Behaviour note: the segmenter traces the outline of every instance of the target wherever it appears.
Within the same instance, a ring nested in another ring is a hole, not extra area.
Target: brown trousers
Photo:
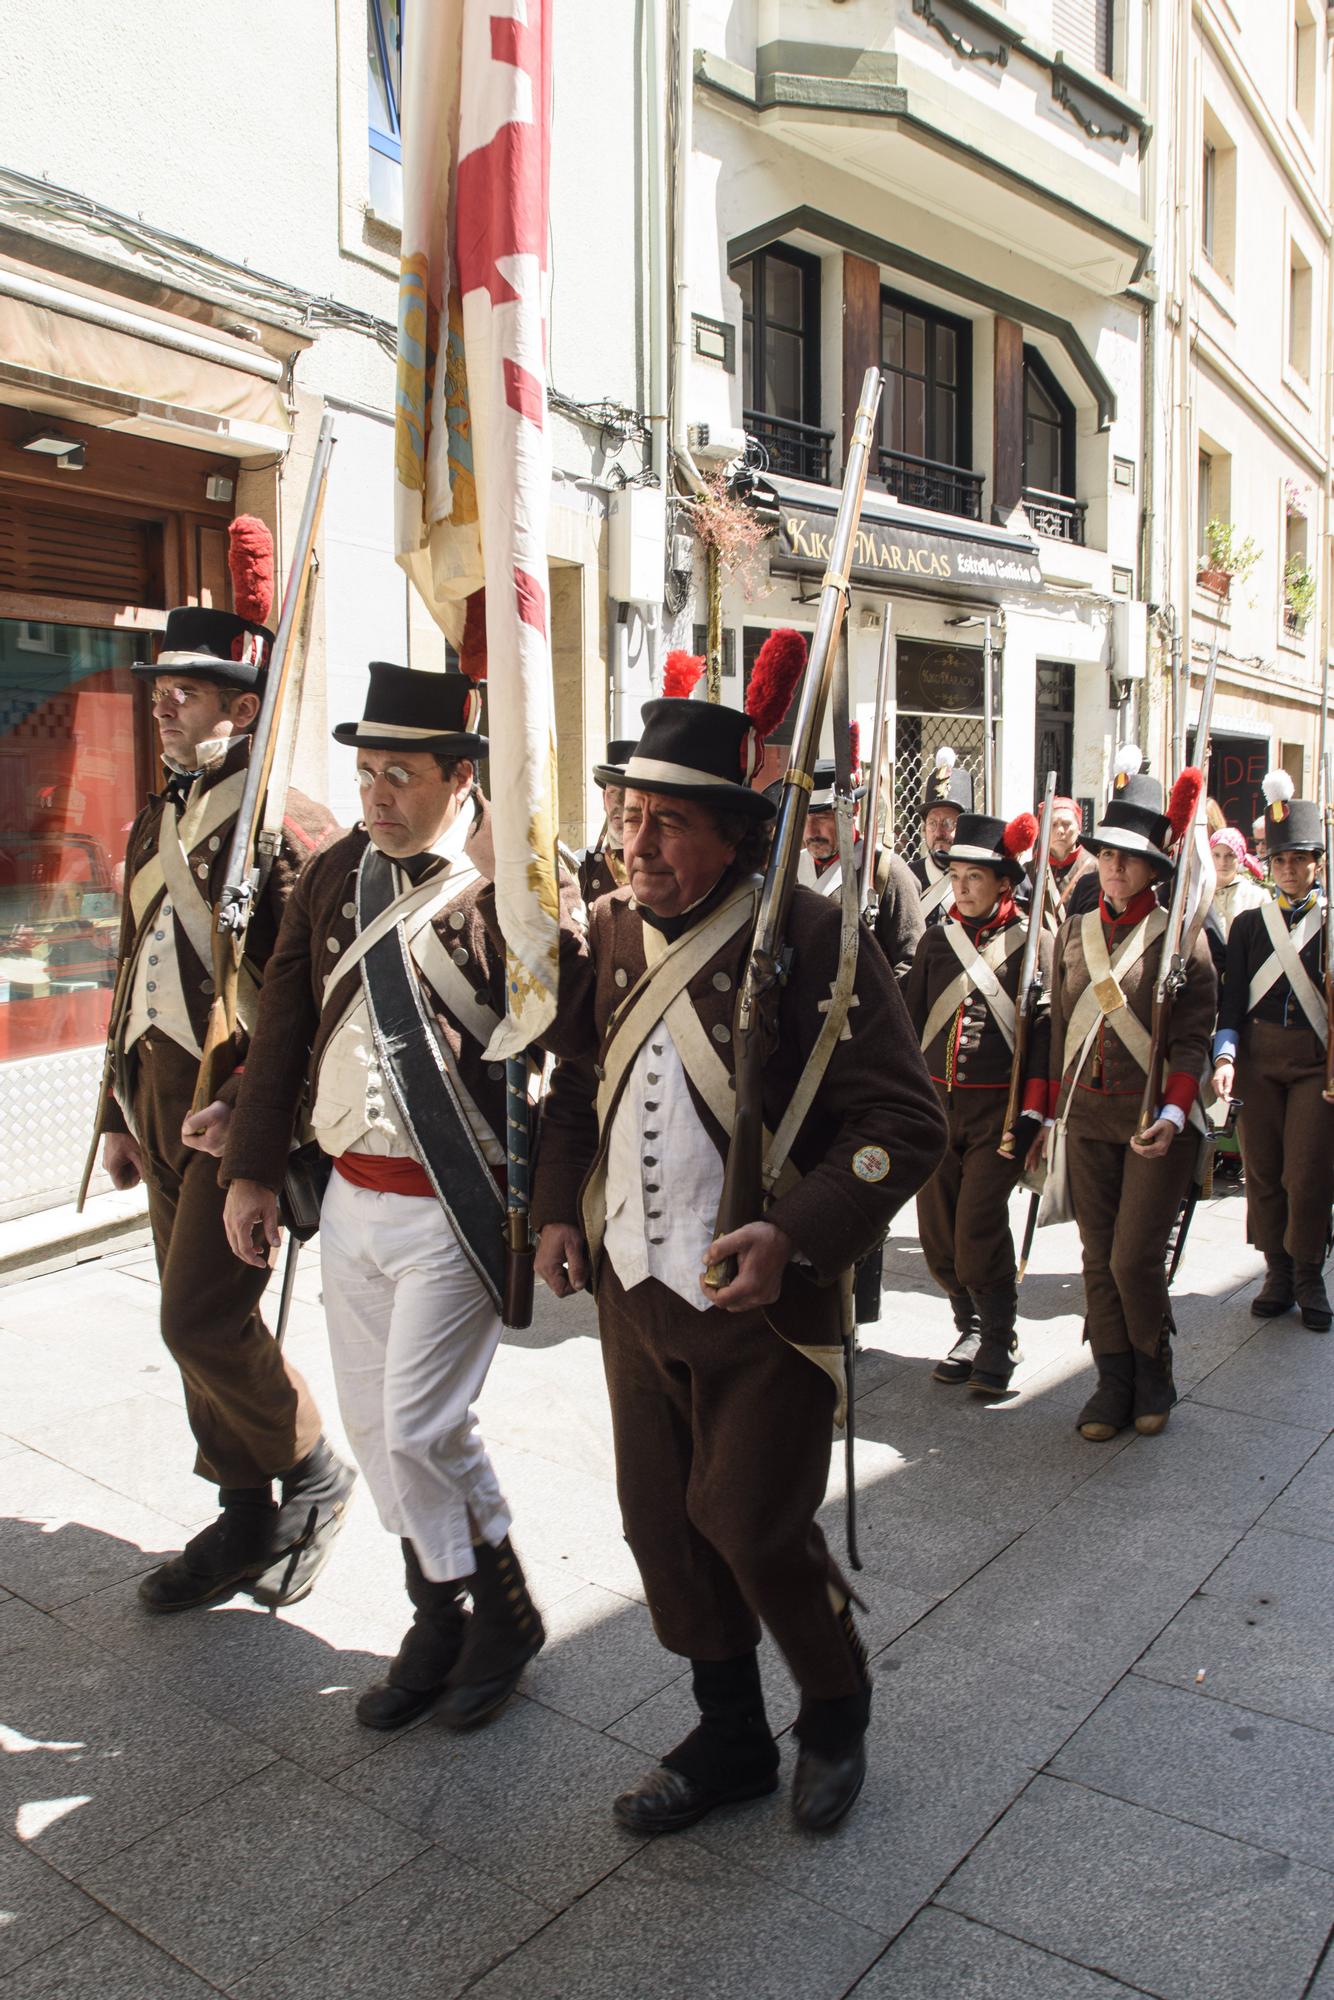
[[[160,1322],[163,1341],[182,1372],[189,1421],[197,1444],[196,1473],[224,1488],[258,1487],[293,1467],[313,1449],[322,1432],[318,1409],[303,1379],[283,1358],[260,1317],[259,1304],[270,1273],[239,1261],[229,1248],[223,1226],[224,1193],[218,1184],[218,1159],[183,1146],[179,1132],[193,1095],[198,1064],[171,1039],[151,1031],[136,1044],[135,1108],[160,1285]]]
[[[1072,1130],[1067,1139],[1071,1198],[1082,1246],[1087,1337],[1095,1357],[1135,1349],[1153,1355],[1171,1318],[1165,1267],[1167,1244],[1197,1156],[1199,1136],[1188,1126],[1163,1158],[1145,1159],[1134,1153],[1128,1143],[1077,1136]]]
[[[666,1649],[694,1660],[724,1660],[751,1650],[767,1625],[806,1698],[825,1699],[858,1694],[861,1685],[830,1594],[847,1591],[815,1519],[826,1489],[832,1442],[833,1387],[828,1378],[773,1331],[762,1312],[695,1311],[652,1277],[626,1292],[605,1258],[596,1292],[613,1423],[618,1488],[625,1533],[641,1573],[656,1634]]]
[[[974,1089],[949,1091],[937,1082],[937,1092],[949,1122],[949,1144],[938,1169],[917,1197],[918,1232],[927,1265],[938,1285],[951,1297],[1000,1291],[1015,1284],[1016,1256],[1009,1221],[1008,1200],[1022,1167],[1022,1159],[1002,1160],[997,1150],[1002,1135],[1007,1097],[1006,1090]]]
[[[1238,1127],[1245,1172],[1249,1240],[1270,1260],[1285,1252],[1296,1262],[1320,1265],[1324,1262],[1334,1190],[1334,1107],[1323,1101],[1324,1053],[1313,1029],[1251,1019],[1245,1026],[1238,1053],[1236,1093],[1241,1105]]]

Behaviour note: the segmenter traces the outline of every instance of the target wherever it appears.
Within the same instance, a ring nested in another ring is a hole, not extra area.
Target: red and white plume
[[[1267,816],[1279,822],[1287,817],[1287,807],[1295,792],[1295,784],[1289,773],[1285,769],[1277,768],[1268,772],[1262,780],[1261,789],[1268,809]]]
[[[684,649],[675,649],[668,653],[664,664],[663,685],[663,696],[669,698],[688,698],[698,683],[704,670],[706,660],[701,656],[693,655]]]
[[[1113,767],[1114,789],[1120,790],[1128,779],[1139,774],[1143,761],[1143,753],[1140,747],[1132,742],[1120,747],[1116,755]]]
[[[273,538],[268,526],[258,517],[242,514],[229,524],[228,564],[232,586],[233,608],[236,615],[258,624],[268,625],[274,597],[275,565]],[[256,635],[243,633],[232,642],[232,659],[248,664],[263,665],[265,642]]]
[[[765,738],[782,722],[806,663],[807,643],[802,633],[791,628],[778,628],[771,633],[758,654],[748,687],[745,708],[751,724],[742,747],[742,774],[744,782],[749,783],[762,762]]]
[[[1003,833],[1002,842],[1005,852],[1016,861],[1031,851],[1037,839],[1039,829],[1037,818],[1031,812],[1022,812],[1007,823]]]
[[[851,776],[854,786],[860,781],[861,769],[861,734],[859,721],[854,718],[849,723],[849,756]]]
[[[1187,766],[1181,772],[1174,784],[1169,797],[1167,814],[1174,843],[1179,842],[1194,822],[1200,801],[1204,793],[1205,779],[1203,771],[1197,767]]]

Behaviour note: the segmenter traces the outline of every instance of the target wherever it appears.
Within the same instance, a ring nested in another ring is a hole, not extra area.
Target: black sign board
[[[991,542],[967,536],[922,532],[914,525],[863,516],[852,548],[851,583],[864,587],[913,590],[937,595],[980,594],[990,598],[1005,590],[1041,590],[1042,572],[1036,549],[1023,542]],[[834,514],[782,500],[771,567],[784,573],[821,574],[829,560]]]
[[[982,649],[930,644],[901,638],[896,645],[896,700],[899,710],[931,715],[946,714],[982,716],[985,711],[984,656]]]

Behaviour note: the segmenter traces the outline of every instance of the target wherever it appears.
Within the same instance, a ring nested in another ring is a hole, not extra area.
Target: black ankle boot
[[[405,1539],[401,1544],[404,1555],[407,1593],[414,1607],[414,1619],[384,1680],[367,1689],[357,1702],[356,1716],[364,1725],[385,1730],[402,1726],[423,1712],[441,1695],[462,1648],[465,1630],[464,1585],[457,1580],[437,1583],[425,1576],[413,1545]]]
[[[980,1343],[973,1363],[969,1386],[972,1392],[985,1397],[997,1397],[1006,1394],[1016,1365],[1022,1359],[1015,1331],[1017,1311],[1017,1288],[1012,1285],[1005,1289],[972,1295],[981,1328]]]
[[[1294,1263],[1284,1251],[1266,1257],[1266,1277],[1260,1291],[1252,1301],[1250,1310],[1253,1316],[1264,1318],[1278,1317],[1292,1309],[1296,1301]]]
[[[1099,1378],[1097,1387],[1077,1417],[1077,1429],[1088,1442],[1108,1442],[1131,1423],[1134,1408],[1135,1386],[1135,1358],[1130,1351],[1094,1356]]]
[[[517,1687],[524,1667],[545,1644],[545,1629],[530,1596],[519,1561],[507,1537],[498,1545],[474,1544],[475,1574],[465,1582],[472,1599],[472,1614],[439,1711],[442,1720],[453,1728],[475,1727],[497,1713]]]
[[[185,1550],[139,1580],[138,1596],[147,1609],[160,1613],[175,1612],[208,1604],[231,1594],[261,1576],[272,1559],[273,1535],[278,1513],[269,1486],[248,1489],[220,1489],[220,1516],[186,1544]]]
[[[273,1608],[294,1604],[307,1596],[331,1554],[333,1543],[343,1524],[346,1508],[358,1476],[354,1467],[342,1460],[322,1436],[312,1451],[280,1479],[281,1497],[274,1529],[270,1564],[254,1585],[252,1593],[257,1601]]]
[[[771,1794],[776,1788],[780,1757],[765,1714],[756,1652],[752,1651],[722,1662],[692,1661],[692,1685],[702,1721],[652,1770],[613,1803],[613,1816],[626,1829],[643,1835],[675,1832],[701,1819],[716,1807]]]
[[[958,1385],[970,1379],[981,1336],[980,1326],[973,1300],[968,1293],[951,1296],[950,1301],[954,1323],[959,1335],[945,1359],[937,1363],[932,1372],[932,1379],[948,1385]]]
[[[1134,1370],[1133,1414],[1134,1428],[1141,1436],[1159,1435],[1166,1426],[1170,1412],[1177,1399],[1172,1366],[1170,1322],[1164,1326],[1157,1350],[1151,1355],[1136,1349],[1133,1356]]]
[[[846,1602],[839,1617],[862,1685],[857,1694],[824,1700],[804,1699],[793,1732],[800,1747],[793,1782],[791,1811],[804,1831],[829,1832],[843,1820],[860,1794],[866,1775],[865,1736],[870,1719],[871,1679],[866,1651],[852,1617],[851,1605]]]
[[[1317,1264],[1296,1263],[1293,1268],[1295,1301],[1300,1308],[1303,1326],[1315,1332],[1328,1332],[1334,1319],[1324,1282],[1322,1265]]]

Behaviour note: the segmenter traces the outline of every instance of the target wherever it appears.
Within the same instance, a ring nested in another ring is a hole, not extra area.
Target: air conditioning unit
[[[649,606],[662,603],[664,595],[664,551],[666,532],[666,500],[661,488],[636,484],[612,493],[608,503],[608,584],[611,597],[619,601]]]

